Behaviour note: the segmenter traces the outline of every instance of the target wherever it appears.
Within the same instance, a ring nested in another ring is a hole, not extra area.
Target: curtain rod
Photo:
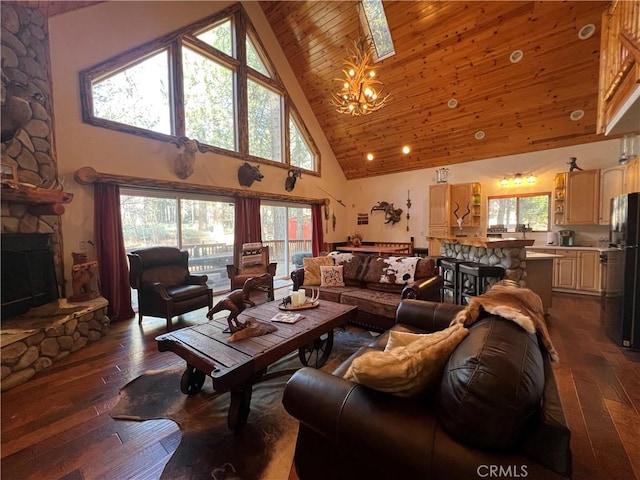
[[[74,174],[74,177],[77,182],[84,185],[88,185],[96,183],[113,184],[130,187],[141,187],[165,190],[176,190],[187,192],[206,194],[214,194],[228,196],[255,197],[273,200],[312,204],[328,205],[331,201],[327,198],[311,198],[292,196],[263,192],[252,191],[234,188],[169,181],[97,172],[93,167],[80,167]]]

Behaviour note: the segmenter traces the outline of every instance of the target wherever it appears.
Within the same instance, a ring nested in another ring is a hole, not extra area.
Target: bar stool
[[[440,274],[443,279],[443,285],[440,291],[441,295],[441,303],[450,303],[457,304],[459,299],[458,276],[458,266],[466,260],[463,259],[443,257],[437,259],[436,263],[440,270]]]
[[[457,303],[461,305],[468,305],[470,297],[480,295],[486,292],[494,284],[501,280],[504,275],[505,269],[498,266],[493,266],[472,262],[465,262],[458,265],[458,289],[459,295]]]

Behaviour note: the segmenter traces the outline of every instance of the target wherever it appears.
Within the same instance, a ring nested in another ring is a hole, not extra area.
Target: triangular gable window
[[[250,36],[247,35],[246,41],[247,57],[247,65],[255,70],[260,73],[268,77],[272,77],[270,74],[253,44],[251,40]]]
[[[196,35],[196,38],[203,41],[208,45],[224,53],[229,56],[233,56],[233,40],[232,21],[228,19],[219,24]]]
[[[292,165],[313,172],[319,172],[319,152],[300,117],[296,113],[294,122],[291,118],[295,108],[243,8],[238,3],[215,15],[129,51],[82,72],[80,78],[84,121],[94,125],[166,141],[184,136],[197,140],[205,149],[249,161],[268,161],[288,167]],[[239,58],[234,45],[246,45],[246,59]]]

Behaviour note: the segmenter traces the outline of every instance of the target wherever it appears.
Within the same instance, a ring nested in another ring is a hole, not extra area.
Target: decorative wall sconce
[[[500,181],[500,185],[504,187],[511,185],[518,186],[526,184],[534,184],[538,178],[532,174],[527,175],[519,173],[517,173],[511,177],[505,177]]]

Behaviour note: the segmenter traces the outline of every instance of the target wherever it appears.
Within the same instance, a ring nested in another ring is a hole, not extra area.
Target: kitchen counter
[[[541,253],[527,250],[526,253],[526,260],[529,261],[544,260],[548,260],[548,259],[552,260],[555,258],[560,258],[563,256],[562,255],[546,253]]]
[[[512,247],[519,248],[533,245],[535,240],[534,239],[510,238],[498,238],[476,237],[435,236],[427,236],[426,239],[438,241],[442,244],[448,244],[490,248],[508,248]]]
[[[570,247],[554,245],[536,245],[534,246],[530,246],[524,247],[528,250],[526,251],[543,249],[548,250],[584,250],[597,251],[604,252],[615,251],[618,249],[607,247],[581,246],[574,246]]]

